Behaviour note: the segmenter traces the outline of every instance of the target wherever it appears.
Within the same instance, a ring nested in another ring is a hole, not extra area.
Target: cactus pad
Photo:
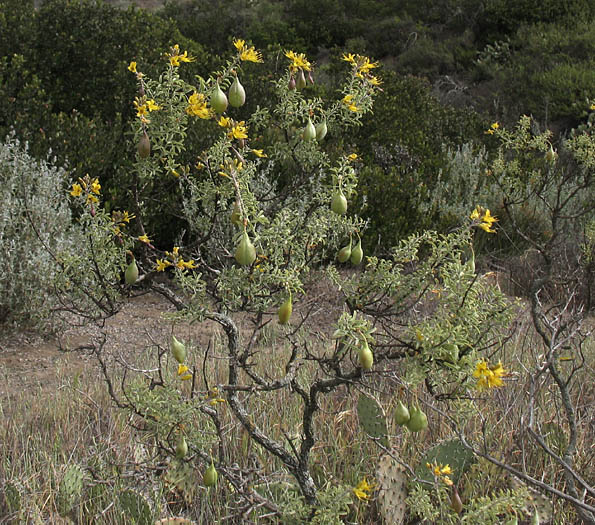
[[[379,461],[376,475],[379,487],[378,500],[379,510],[386,525],[401,525],[404,521],[406,509],[405,503],[407,496],[407,476],[405,468],[401,465],[389,454],[384,454]]]
[[[124,489],[119,496],[119,502],[121,510],[126,521],[124,522],[136,525],[153,525],[153,512],[150,504],[146,497],[137,491],[130,489]]]
[[[550,521],[553,516],[553,508],[552,501],[542,494],[520,481],[518,478],[511,476],[511,486],[514,488],[524,487],[529,493],[527,504],[522,510],[529,516],[533,515],[536,509],[539,516],[539,523],[545,523]]]
[[[456,485],[459,481],[461,476],[474,463],[475,458],[472,452],[465,447],[459,439],[453,439],[438,444],[427,450],[425,454],[421,459],[415,471],[416,476],[421,479],[432,482],[434,478],[432,471],[427,468],[426,464],[450,465],[453,473],[449,476]]]
[[[389,446],[387,434],[388,434],[386,418],[384,411],[382,407],[377,400],[362,393],[358,398],[357,411],[360,424],[367,434],[374,438],[378,438],[385,447]]]
[[[80,502],[83,489],[83,482],[84,474],[80,466],[75,464],[67,468],[59,485],[58,490],[56,503],[58,512],[62,517],[66,517],[77,503]]]

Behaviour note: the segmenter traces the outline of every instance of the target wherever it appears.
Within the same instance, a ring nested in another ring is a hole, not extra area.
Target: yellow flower
[[[181,380],[188,380],[192,378],[192,375],[187,366],[183,364],[179,364],[177,373]]]
[[[130,215],[128,211],[124,211],[122,214],[120,221],[125,223],[129,223],[131,219],[135,218],[135,216],[134,214]]]
[[[355,496],[361,501],[361,500],[365,501],[369,500],[371,493],[374,489],[373,484],[369,484],[364,477],[358,484],[357,486],[352,489]]]
[[[595,103],[593,104],[591,104],[590,109],[591,110],[595,110]]]
[[[492,216],[489,209],[484,209],[480,206],[477,206],[470,215],[470,218],[475,222],[480,221],[476,225],[488,233],[494,233],[497,231],[493,228],[494,222],[498,221],[497,217]]]
[[[242,121],[233,126],[232,128],[228,133],[228,137],[238,139],[244,139],[248,138],[247,132],[247,128],[244,121]]]
[[[354,55],[352,53],[348,53],[343,55],[342,60],[346,61],[352,64],[356,64],[356,60]]]
[[[82,188],[80,184],[76,183],[75,182],[72,186],[72,191],[71,189],[70,195],[74,197],[78,197],[78,196],[82,195]]]
[[[193,260],[185,261],[183,259],[179,259],[176,264],[177,269],[192,269],[197,267]]]
[[[151,99],[146,102],[146,105],[149,111],[153,111],[161,109],[161,107],[155,103],[156,102],[152,99]]]
[[[229,126],[231,122],[231,118],[222,116],[218,121],[218,125],[222,127],[227,127]]]
[[[140,236],[139,235],[138,240],[144,243],[148,244],[151,242],[149,238],[146,234],[144,234]]]
[[[350,161],[355,161],[358,157],[358,155],[354,153],[351,154],[346,158]]]
[[[136,66],[137,68],[137,64],[135,61],[131,61],[127,69],[132,72],[135,73],[137,72]]]
[[[358,112],[360,110],[359,109],[353,101],[353,95],[349,94],[348,94],[343,97],[342,101],[350,111],[354,112]]]
[[[500,126],[498,122],[496,122],[491,124],[490,129],[489,128],[486,132],[485,130],[485,134],[490,134],[490,135],[494,134],[496,130],[498,130]]]
[[[87,195],[86,202],[87,204],[96,203],[98,203],[99,202],[97,198],[98,197],[96,197],[90,193]]]
[[[172,266],[170,262],[166,260],[157,259],[156,262],[156,271],[161,272],[163,272],[167,267]]]
[[[253,149],[251,150],[257,157],[262,158],[266,158],[267,156],[263,151],[262,149]]]
[[[204,94],[195,92],[188,98],[188,106],[186,109],[186,113],[190,115],[197,116],[202,119],[206,119],[210,118],[210,113],[207,107],[207,103]]]
[[[491,388],[503,386],[502,378],[506,372],[502,366],[501,362],[491,368],[485,360],[481,360],[476,364],[476,368],[472,375],[477,379],[477,387],[480,391]]]
[[[148,114],[149,110],[146,104],[140,104],[137,100],[133,101],[137,111],[137,117],[142,117]]]
[[[96,194],[99,195],[100,193],[101,186],[99,183],[97,178],[95,178],[92,183],[91,186],[91,191]]]
[[[378,67],[378,62],[370,62],[369,58],[364,56],[358,56],[359,60],[360,58],[362,62],[360,65],[358,60],[358,68],[360,73],[367,73],[372,69]]]
[[[306,59],[305,54],[301,53],[296,53],[292,51],[286,51],[285,56],[291,60],[291,65],[290,63],[289,69],[294,72],[299,69],[303,69],[305,71],[311,71],[311,63]]]
[[[256,51],[254,47],[250,47],[242,50],[239,58],[243,61],[248,61],[258,63],[263,61],[260,52]]]
[[[234,47],[239,51],[241,51],[244,49],[245,45],[245,41],[242,39],[234,39],[233,43]]]
[[[377,78],[377,77],[373,75],[369,75],[368,78],[368,80],[372,86],[378,86],[382,84],[382,81]]]

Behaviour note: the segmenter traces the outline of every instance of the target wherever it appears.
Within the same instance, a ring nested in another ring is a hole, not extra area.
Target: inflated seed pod
[[[318,141],[322,141],[325,137],[328,131],[327,126],[326,120],[323,120],[317,124],[316,127],[316,138]]]
[[[228,97],[229,104],[234,107],[238,107],[242,106],[245,102],[246,98],[246,94],[244,88],[241,84],[237,76],[236,76],[234,81],[230,87]]]
[[[145,131],[141,137],[137,145],[137,151],[140,158],[145,159],[150,156],[151,148],[150,141],[148,136]]]
[[[256,258],[256,252],[255,248],[250,239],[245,229],[242,236],[242,237],[238,246],[236,250],[235,257],[236,261],[241,265],[248,266],[252,264]]]
[[[315,139],[316,137],[316,130],[310,118],[309,117],[306,127],[304,128],[303,135],[302,135],[304,140],[306,141],[310,141]]]
[[[292,314],[292,299],[291,294],[281,306],[278,311],[278,318],[280,324],[287,324]]]
[[[358,356],[361,367],[365,370],[370,370],[373,365],[373,354],[369,347],[367,342],[364,340],[362,344],[358,350]]]
[[[216,87],[211,96],[210,100],[210,104],[213,109],[216,113],[223,113],[227,109],[228,105],[228,100],[226,95],[221,89],[218,83],[217,83]]]
[[[341,215],[346,214],[348,205],[347,200],[341,189],[338,189],[333,195],[331,201],[331,210],[335,213]]]
[[[178,340],[173,334],[171,338],[170,348],[173,356],[177,362],[181,364],[186,360],[187,352],[184,344]]]
[[[138,279],[139,275],[139,269],[134,258],[131,263],[127,267],[124,275],[125,279],[125,283],[128,285],[134,285]]]
[[[359,237],[358,242],[354,248],[353,248],[351,253],[350,260],[353,265],[358,265],[362,262],[363,258],[363,250],[361,246],[361,237],[360,239]]]

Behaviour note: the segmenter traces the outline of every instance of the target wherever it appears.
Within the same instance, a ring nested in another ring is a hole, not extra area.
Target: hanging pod
[[[188,446],[184,436],[180,435],[177,442],[175,450],[176,454],[176,457],[180,459],[184,458],[187,455],[188,451]]]
[[[137,152],[140,158],[145,159],[150,156],[151,148],[150,141],[148,136],[146,132],[144,132],[140,139],[137,145]]]
[[[327,126],[326,120],[323,120],[317,124],[316,127],[316,138],[318,141],[322,141],[325,137],[328,131]]]
[[[341,189],[338,189],[333,195],[331,201],[331,210],[335,213],[340,215],[344,215],[347,211],[348,203],[346,198]]]
[[[242,106],[245,102],[246,96],[244,88],[239,81],[238,77],[236,76],[233,83],[230,87],[228,97],[229,104],[234,107],[238,107]]]
[[[212,461],[211,464],[204,473],[203,478],[203,484],[207,487],[211,487],[216,485],[218,478],[218,474]]]
[[[290,292],[289,296],[286,300],[280,307],[278,311],[278,318],[280,324],[287,324],[292,314],[292,297]]]
[[[216,87],[211,96],[210,100],[210,104],[213,110],[217,113],[223,113],[227,109],[228,105],[228,101],[227,97],[220,87],[218,82]]]
[[[301,90],[302,89],[306,87],[306,81],[304,72],[301,68],[300,71],[297,77],[296,84],[297,89]]]
[[[350,259],[352,248],[352,241],[350,237],[350,239],[349,244],[340,249],[338,253],[337,254],[337,258],[340,263],[344,263],[348,261]]]
[[[186,360],[187,352],[184,344],[178,340],[173,334],[171,338],[170,348],[173,356],[177,362],[181,364]]]
[[[138,279],[139,275],[139,271],[138,267],[134,258],[131,262],[127,267],[124,276],[126,285],[134,285]]]
[[[306,141],[310,141],[315,139],[316,137],[316,130],[310,118],[308,118],[308,122],[303,132],[303,139]]]
[[[239,264],[244,266],[248,266],[252,264],[256,258],[256,250],[249,237],[246,230],[243,231],[242,237],[238,246],[235,253],[235,259]]]
[[[412,432],[418,432],[427,428],[428,424],[427,417],[424,412],[419,409],[418,407],[414,406],[410,411],[410,420],[404,425]]]
[[[410,414],[408,408],[404,405],[402,401],[399,400],[394,414],[395,420],[398,425],[403,425],[408,422],[410,418]]]
[[[358,235],[358,242],[354,248],[353,248],[351,253],[350,260],[353,265],[358,265],[362,262],[363,258],[363,250],[361,244],[361,237],[360,239]]]
[[[373,365],[373,354],[369,347],[367,342],[364,340],[358,350],[358,356],[359,362],[361,366],[364,370],[370,370]]]

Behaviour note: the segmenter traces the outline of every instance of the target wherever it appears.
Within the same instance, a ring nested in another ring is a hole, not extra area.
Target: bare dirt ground
[[[90,349],[91,344],[100,340],[104,333],[107,337],[107,349],[111,355],[116,354],[133,359],[149,348],[158,345],[166,347],[171,336],[173,321],[164,318],[164,313],[173,312],[174,308],[167,300],[158,294],[148,293],[130,299],[120,312],[108,320],[102,330],[92,326],[71,329],[58,338],[45,339],[39,335],[28,333],[15,333],[0,337],[0,401],[23,391],[54,389],[62,383],[65,377],[92,374],[99,378],[100,371],[97,361]],[[332,323],[340,316],[342,309],[341,297],[330,293],[328,286],[319,282],[311,286],[307,296],[294,304],[292,323],[297,323],[303,314],[309,313],[308,325],[312,332],[332,333]],[[199,324],[176,323],[175,330],[176,336],[192,345],[205,347],[215,335],[222,337],[220,328],[213,322],[203,322]],[[244,315],[234,315],[241,331],[248,337],[252,327]],[[273,314],[272,323],[277,322]]]

